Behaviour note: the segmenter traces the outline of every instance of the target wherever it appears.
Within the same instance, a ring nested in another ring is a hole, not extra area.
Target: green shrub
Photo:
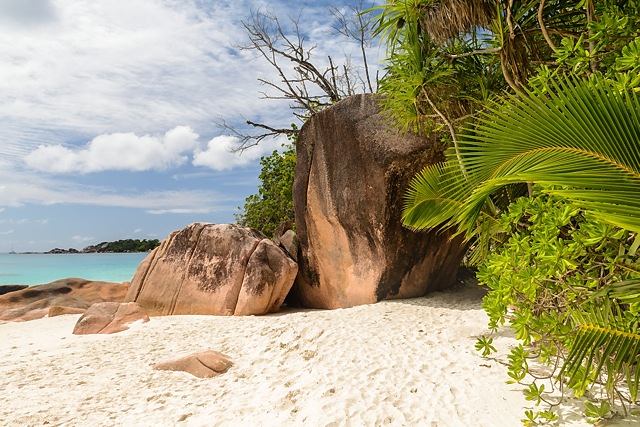
[[[281,153],[275,150],[271,155],[262,157],[260,163],[262,167],[259,177],[261,183],[258,188],[258,193],[251,195],[245,199],[245,205],[241,212],[235,215],[237,222],[241,225],[256,229],[268,236],[272,237],[276,228],[282,223],[287,222],[294,224],[295,219],[294,214],[292,192],[296,155],[294,141],[294,137],[292,143],[285,145],[285,150]]]
[[[537,405],[544,401],[552,407],[561,402],[548,400],[539,374],[528,385],[525,378],[531,378],[530,361],[534,360],[548,367],[548,378],[554,378],[574,390],[577,396],[581,396],[595,384],[602,384],[611,403],[617,398],[630,402],[637,401],[638,376],[637,361],[640,348],[640,336],[637,332],[640,318],[640,295],[615,293],[621,284],[637,284],[640,279],[640,266],[636,252],[640,242],[635,233],[596,221],[564,199],[535,192],[535,197],[518,199],[498,221],[510,237],[507,242],[493,253],[479,266],[478,280],[490,289],[482,304],[489,317],[489,327],[494,332],[507,321],[521,344],[509,354],[509,381],[524,384],[526,398]],[[489,338],[482,336],[476,347],[485,354],[491,352]],[[535,414],[530,413],[525,424],[531,424]],[[593,405],[587,408],[591,417],[595,414]],[[626,387],[619,387],[623,378],[628,379]],[[595,330],[601,333],[601,337],[592,334]]]

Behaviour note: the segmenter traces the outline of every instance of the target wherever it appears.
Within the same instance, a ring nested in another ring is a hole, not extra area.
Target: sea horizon
[[[79,253],[57,254],[28,252],[30,253],[0,253],[0,285],[26,285],[31,286],[49,283],[54,281],[71,277],[76,277],[95,281],[120,282],[131,281],[137,267],[149,252],[119,253]]]

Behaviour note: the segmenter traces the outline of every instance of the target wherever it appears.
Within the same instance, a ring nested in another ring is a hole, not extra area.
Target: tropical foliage
[[[501,188],[518,182],[534,182],[555,185],[544,191],[566,197],[590,210],[599,220],[640,232],[640,216],[636,213],[640,205],[637,195],[640,189],[640,99],[631,93],[618,91],[608,80],[594,78],[588,81],[566,81],[555,86],[553,92],[543,93],[530,91],[527,98],[512,96],[507,104],[493,104],[473,127],[469,127],[460,147],[466,176],[462,174],[456,157],[451,155],[448,163],[425,169],[415,181],[408,195],[404,218],[406,224],[416,229],[455,224],[470,238],[480,231],[476,225],[486,217],[495,221],[492,195]]]
[[[296,158],[295,147],[295,135],[290,137],[290,143],[283,145],[284,151],[275,150],[268,156],[262,157],[260,163],[262,167],[259,177],[260,182],[257,193],[246,198],[243,210],[236,215],[237,222],[242,225],[257,229],[266,235],[272,237],[276,228],[282,223],[287,222],[294,224],[295,220],[293,206],[292,188]]]
[[[640,353],[640,335],[637,330],[640,314],[640,292],[629,298],[613,298],[606,294],[620,283],[640,283],[640,263],[636,254],[640,240],[637,234],[599,221],[564,198],[547,194],[547,188],[536,186],[535,197],[518,199],[499,220],[501,227],[508,232],[510,239],[479,266],[478,279],[490,289],[482,304],[489,316],[491,330],[495,331],[507,321],[522,344],[510,352],[508,373],[511,381],[526,385],[527,399],[538,402],[544,401],[552,407],[562,402],[562,397],[549,397],[556,384],[553,379],[556,375],[580,397],[594,384],[607,388],[608,394],[632,402],[636,400],[640,373],[636,363]],[[478,344],[485,356],[496,350],[489,348],[491,337],[482,337]],[[532,359],[543,365],[544,374],[538,365],[535,377],[530,376],[529,364]],[[617,383],[621,375],[626,381],[626,389]]]
[[[380,88],[386,95],[386,105],[401,127],[439,133],[451,144],[446,163],[425,169],[412,183],[406,201],[404,221],[411,228],[454,228],[471,242],[470,262],[480,263],[480,277],[491,289],[484,304],[494,328],[507,319],[523,343],[509,356],[511,381],[522,382],[531,373],[528,360],[533,357],[544,363],[556,362],[549,375],[582,395],[591,385],[601,383],[611,401],[620,396],[619,380],[626,379],[627,401],[637,401],[639,345],[637,302],[640,298],[636,233],[640,232],[637,195],[640,188],[640,107],[637,94],[640,83],[640,2],[636,0],[516,1],[394,0],[379,7],[377,32],[388,41],[390,59]],[[545,399],[544,385],[533,381],[525,389],[526,398],[538,404]],[[551,410],[525,413],[527,426],[557,418]],[[611,406],[588,403],[585,414],[593,420],[606,416]],[[476,346],[485,356],[493,352],[492,337],[481,337]]]

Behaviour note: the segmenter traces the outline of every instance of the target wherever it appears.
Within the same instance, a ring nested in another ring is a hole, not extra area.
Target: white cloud
[[[98,172],[108,170],[119,170],[140,171],[156,169],[163,170],[173,166],[178,166],[186,162],[188,157],[184,154],[191,151],[198,146],[198,136],[189,126],[178,126],[159,137],[147,135],[143,136],[138,136],[132,133],[117,133],[100,135],[96,137],[81,149],[72,149],[59,145],[41,145],[25,157],[26,164],[35,170],[56,173],[69,173],[78,172],[83,173]]]
[[[136,228],[133,232],[133,234],[138,234],[142,232],[142,228]]]
[[[231,46],[242,43],[244,36],[239,23],[252,8],[252,0],[225,2],[134,0],[123,2],[98,2],[90,0],[58,1],[51,8],[46,0],[0,0],[0,5],[10,3],[0,14],[16,22],[29,18],[34,20],[40,11],[43,18],[50,22],[46,25],[0,25],[0,49],[3,59],[0,87],[4,101],[0,105],[0,115],[3,119],[3,131],[0,137],[0,155],[20,155],[41,145],[67,144],[65,134],[71,133],[84,138],[117,132],[157,133],[172,122],[189,123],[203,133],[210,131],[214,117],[221,115],[234,118],[245,114],[253,116],[261,109],[255,101],[259,88],[256,76],[273,73],[266,64],[251,61],[251,53],[237,51]],[[26,3],[38,3],[38,7],[27,7]]]
[[[254,163],[257,159],[281,147],[281,139],[263,140],[260,144],[248,148],[242,151],[235,151],[238,147],[238,138],[231,136],[218,136],[209,141],[205,150],[201,150],[197,149],[194,154],[193,165],[205,167],[216,170],[228,170]]]
[[[25,218],[22,218],[17,220],[15,219],[6,219],[0,220],[0,224],[4,223],[5,224],[19,224],[19,225],[23,224],[27,224],[29,221],[29,220]]]
[[[15,230],[11,229],[6,231],[2,231],[1,230],[0,235],[8,235],[13,233],[14,231]]]
[[[39,220],[35,220],[35,222],[39,224],[44,225],[48,224],[49,220],[50,219],[43,219]]]

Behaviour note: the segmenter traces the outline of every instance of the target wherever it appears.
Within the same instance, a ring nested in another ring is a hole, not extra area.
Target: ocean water
[[[34,285],[48,283],[60,279],[71,277],[77,277],[92,280],[115,282],[122,282],[131,280],[139,263],[146,257],[147,253],[97,253],[93,254],[0,254],[0,284],[15,284]]]

